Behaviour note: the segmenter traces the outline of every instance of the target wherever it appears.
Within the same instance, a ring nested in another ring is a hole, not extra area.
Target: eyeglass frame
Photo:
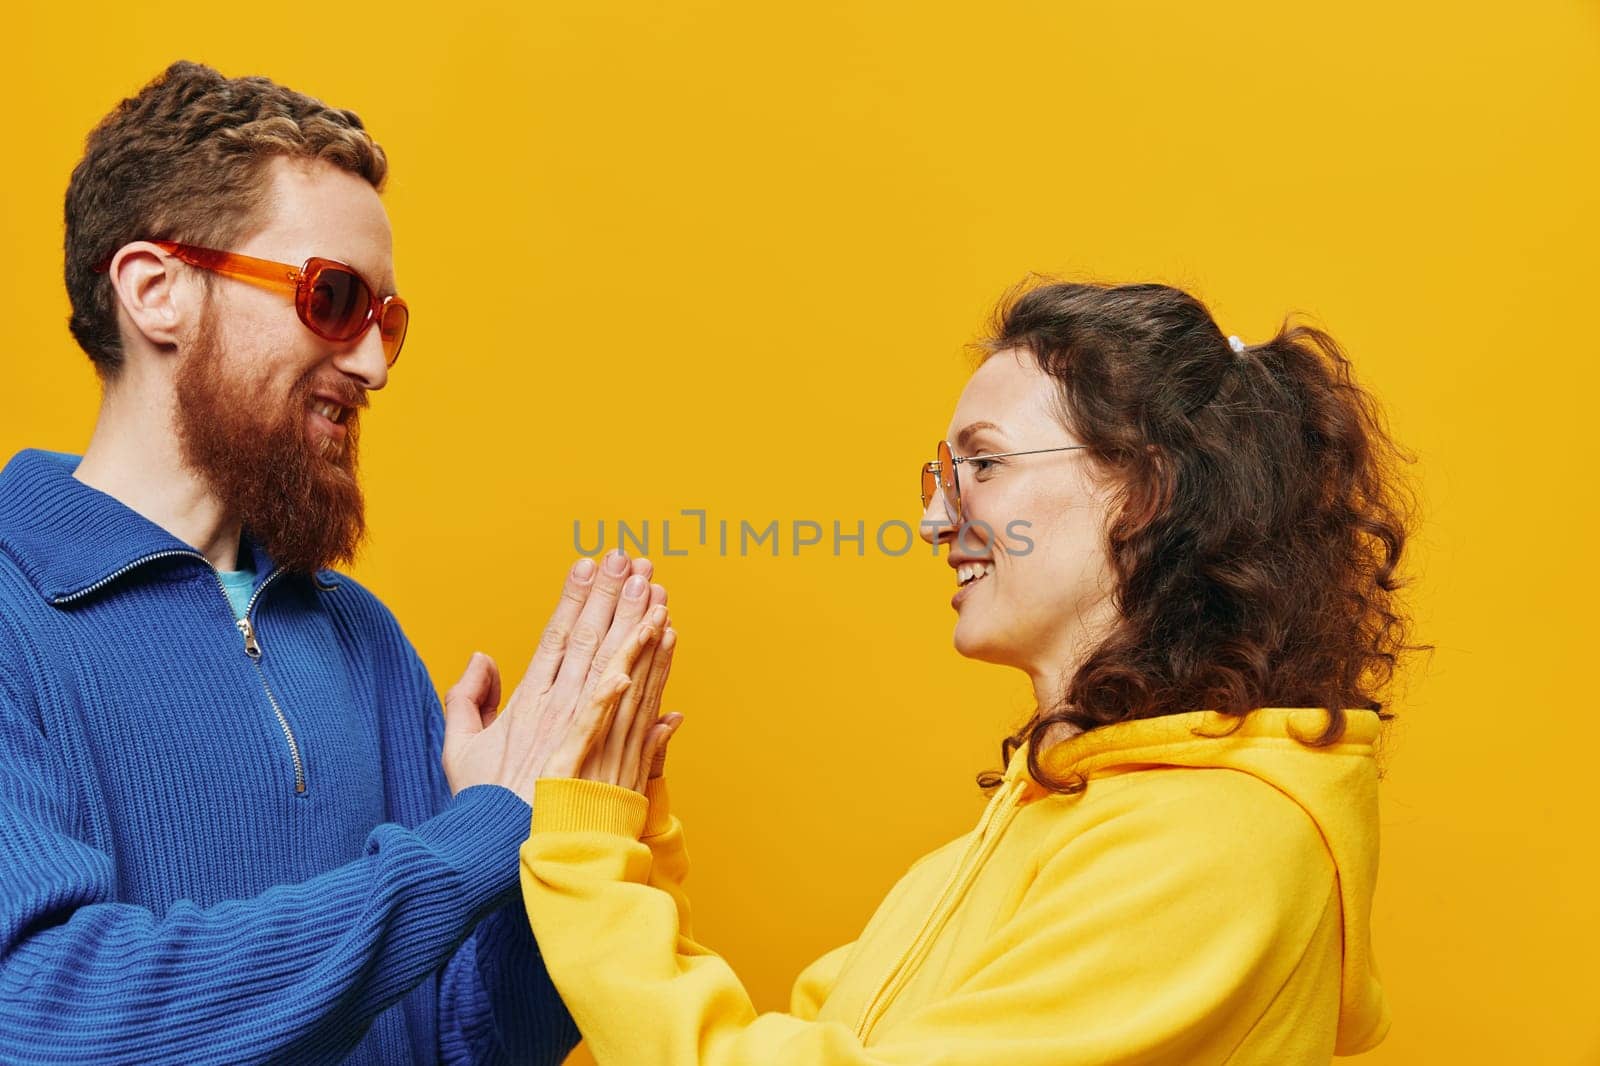
[[[995,453],[984,453],[968,456],[956,456],[948,440],[941,440],[936,453],[941,457],[923,464],[920,476],[933,475],[946,504],[946,510],[953,523],[959,525],[964,521],[964,513],[959,482],[959,464],[982,459],[990,459],[1073,450],[1086,449],[1089,445],[1076,445]],[[923,510],[927,508],[933,497],[932,493],[926,493],[922,502]],[[950,480],[944,478],[945,456],[949,457]],[[954,501],[950,498],[954,489]]]
[[[342,344],[359,338],[375,325],[379,327],[381,344],[382,318],[392,304],[398,304],[406,316],[406,332],[409,333],[409,304],[396,294],[379,297],[376,288],[355,268],[339,261],[317,256],[309,257],[301,266],[168,240],[148,240],[151,244],[184,263],[271,290],[295,295],[296,314],[306,328],[323,339]],[[314,276],[315,271],[325,267],[334,267],[348,272],[366,286],[370,299],[365,318],[360,328],[348,338],[328,337],[311,325],[306,304],[310,294],[304,283]],[[392,367],[397,361],[406,336],[404,332],[392,356],[385,350],[385,366]],[[94,265],[95,273],[108,272],[114,253]]]

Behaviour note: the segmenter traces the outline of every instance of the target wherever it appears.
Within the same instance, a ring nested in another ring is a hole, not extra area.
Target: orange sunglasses
[[[409,309],[404,300],[395,295],[379,298],[357,271],[345,264],[319,257],[310,257],[299,267],[239,254],[162,240],[148,241],[189,265],[283,292],[293,292],[299,319],[315,334],[330,341],[345,342],[360,336],[376,321],[388,366],[396,363],[409,325]],[[98,272],[109,270],[110,256],[95,267]]]

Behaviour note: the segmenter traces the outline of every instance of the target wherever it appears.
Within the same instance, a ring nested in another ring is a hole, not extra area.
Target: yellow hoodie
[[[600,1066],[911,1066],[1063,1066],[1323,1063],[1376,1046],[1390,1023],[1368,942],[1378,849],[1375,712],[1350,711],[1343,741],[1319,750],[1292,738],[1318,736],[1327,717],[1317,708],[1265,708],[1252,712],[1230,737],[1212,737],[1236,721],[1208,711],[1105,726],[1053,746],[1042,761],[1053,773],[1078,769],[1090,779],[1082,795],[1051,795],[1027,775],[1025,749],[1017,753],[975,830],[914,863],[855,941],[824,955],[798,977],[788,1013],[758,1013],[726,962],[694,941],[683,884],[687,869],[681,824],[668,810],[665,784],[652,781],[649,795],[577,779],[538,781],[530,836],[521,851],[523,898],[550,974]]]

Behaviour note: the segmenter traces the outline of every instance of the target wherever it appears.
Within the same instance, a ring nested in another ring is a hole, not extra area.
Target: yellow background
[[[1440,649],[1409,675],[1389,756],[1375,942],[1397,1020],[1370,1063],[1597,1063],[1593,756],[1600,741],[1592,683],[1597,512],[1593,488],[1600,16],[1594,3],[1446,4],[734,3],[671,3],[146,6],[46,4],[10,15],[0,278],[6,334],[0,356],[0,456],[29,445],[81,451],[97,405],[94,377],[69,338],[60,269],[60,200],[86,131],[117,101],[179,56],[272,78],[359,112],[390,153],[399,279],[416,317],[405,356],[366,420],[363,454],[374,538],[355,572],[392,605],[445,689],[476,647],[494,653],[514,682],[573,554],[573,520],[649,522],[683,642],[668,703],[689,716],[672,754],[676,795],[691,836],[698,929],[743,975],[759,1006],[778,1009],[802,964],[853,935],[910,860],[969,827],[981,804],[973,773],[996,764],[998,740],[1029,707],[1021,678],[961,660],[951,649],[950,572],[925,552],[832,556],[831,545],[782,556],[660,555],[660,523],[691,507],[737,523],[915,520],[914,473],[944,429],[968,368],[964,351],[999,294],[1028,271],[1181,284],[1209,302],[1224,330],[1256,341],[1293,309],[1309,312],[1344,342],[1419,462],[1427,523],[1414,542],[1418,635]]]

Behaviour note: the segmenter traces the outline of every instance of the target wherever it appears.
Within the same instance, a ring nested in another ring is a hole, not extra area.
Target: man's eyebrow
[[[989,430],[1003,437],[1003,433],[998,425],[992,422],[979,420],[969,424],[959,431],[956,437],[955,443],[958,450],[964,453],[968,451],[973,437],[985,430]]]
[[[380,298],[391,295],[397,295],[397,289],[392,274],[385,276],[362,272],[362,276],[372,286],[374,291]]]
[[[380,298],[391,295],[397,295],[392,273],[387,276],[370,270],[368,266],[351,257],[343,257],[333,255],[325,257],[352,269]]]

